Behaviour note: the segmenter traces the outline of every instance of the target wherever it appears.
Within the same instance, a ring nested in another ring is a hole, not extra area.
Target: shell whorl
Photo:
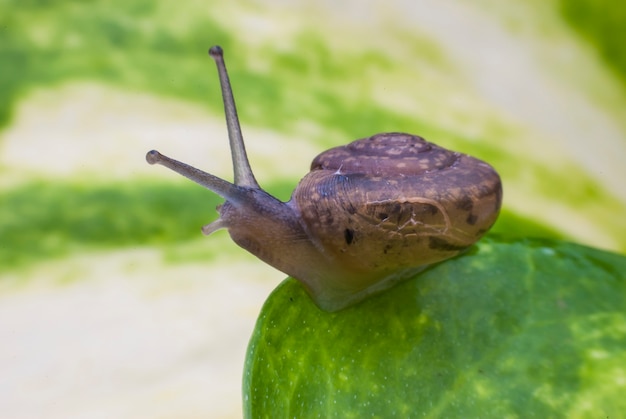
[[[335,170],[348,173],[366,173],[376,176],[380,176],[391,173],[395,175],[416,175],[435,170],[441,170],[456,163],[461,155],[428,142],[421,137],[402,133],[382,133],[341,146],[330,149],[317,156],[312,162],[311,170]]]

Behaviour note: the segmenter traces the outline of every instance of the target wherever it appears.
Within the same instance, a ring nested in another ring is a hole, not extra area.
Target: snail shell
[[[444,149],[417,136],[403,133],[382,133],[325,151],[313,160],[310,171],[299,183],[289,202],[281,202],[261,189],[255,179],[248,162],[221,48],[213,47],[209,53],[216,61],[221,82],[236,180],[231,183],[150,150],[147,156],[148,163],[165,165],[224,197],[227,201],[219,207],[220,219],[202,228],[205,235],[226,227],[236,243],[283,272],[301,281],[319,307],[329,311],[342,309],[386,288],[428,266],[459,254],[481,238],[495,222],[501,207],[502,187],[499,175],[490,165],[473,157]]]

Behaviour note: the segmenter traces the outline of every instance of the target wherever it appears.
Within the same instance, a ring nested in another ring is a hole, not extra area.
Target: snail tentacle
[[[201,230],[203,234],[208,236],[209,235],[220,229],[229,227],[228,226],[227,224],[223,219],[219,218],[218,219],[208,224],[203,226]]]
[[[174,159],[162,154],[155,150],[152,150],[147,153],[146,158],[147,162],[152,165],[158,164],[168,168],[204,187],[212,191],[222,197],[234,203],[241,202],[245,197],[242,188],[216,176]]]
[[[220,82],[226,119],[234,172],[234,181],[235,185],[261,189],[255,178],[248,160],[233,94],[223,55],[222,47],[214,46],[209,51],[209,55],[213,58],[216,63]]]

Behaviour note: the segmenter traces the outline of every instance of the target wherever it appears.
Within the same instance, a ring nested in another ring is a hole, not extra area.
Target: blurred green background
[[[341,5],[304,1],[169,2],[137,1],[0,1],[0,283],[3,299],[13,302],[19,287],[53,277],[55,283],[89,282],[99,262],[124,249],[156,252],[161,275],[171,276],[170,266],[198,265],[205,276],[230,282],[229,265],[250,264],[253,277],[260,268],[221,233],[203,240],[198,228],[216,218],[217,197],[193,184],[145,163],[144,153],[153,147],[230,180],[230,164],[216,72],[206,50],[216,43],[224,48],[252,164],[262,185],[285,201],[313,157],[324,149],[382,131],[408,131],[441,145],[480,157],[494,165],[502,175],[505,191],[503,212],[493,232],[505,235],[561,238],[622,253],[626,252],[626,117],[626,49],[626,7],[618,2],[587,0],[545,1],[413,2],[347,2]],[[65,270],[86,254],[93,269]],[[257,277],[278,283],[282,274],[266,270]],[[248,329],[255,316],[254,307],[246,312]],[[143,257],[133,254],[136,272]],[[269,281],[254,304],[261,302]],[[201,289],[215,298],[215,289]]]
[[[206,56],[207,45],[220,44],[225,48],[244,129],[254,127],[275,131],[294,141],[313,142],[319,150],[378,132],[393,130],[417,133],[437,143],[482,157],[497,167],[504,179],[506,198],[503,215],[495,230],[504,234],[560,237],[622,252],[626,251],[625,186],[618,192],[602,182],[603,178],[626,179],[624,167],[606,167],[604,173],[590,172],[568,148],[584,147],[583,160],[598,160],[594,167],[603,168],[599,149],[618,146],[615,152],[624,152],[624,105],[626,53],[621,44],[625,9],[616,2],[567,1],[535,6],[511,3],[511,11],[493,10],[504,15],[503,32],[532,39],[523,48],[550,48],[566,57],[538,63],[560,89],[579,90],[577,100],[588,100],[594,112],[606,112],[605,118],[612,118],[619,137],[611,139],[588,137],[584,132],[563,142],[553,133],[515,114],[482,97],[464,71],[463,60],[450,55],[417,24],[394,27],[391,15],[380,27],[387,33],[363,35],[365,23],[341,10],[322,27],[297,8],[315,7],[306,3],[278,11],[254,2],[228,6],[199,3],[111,2],[5,2],[0,20],[0,88],[3,99],[0,105],[0,123],[5,132],[20,120],[19,105],[41,89],[58,89],[71,83],[89,82],[120,90],[153,94],[156,100],[186,100],[219,117],[222,111],[212,62]],[[77,171],[52,179],[43,166],[29,177],[16,171],[23,162],[3,157],[2,176],[13,180],[3,185],[0,233],[6,245],[0,248],[0,266],[4,269],[85,246],[111,247],[188,241],[198,232],[180,225],[175,206],[190,225],[199,225],[214,215],[215,197],[191,185],[144,179],[109,179],[103,171],[97,184]],[[486,54],[485,61],[497,56],[496,70],[509,71],[507,60],[516,61],[516,51],[484,51],[484,45],[475,45],[477,55]],[[286,199],[299,178],[278,179],[272,176],[263,183]],[[552,124],[576,124],[576,120],[563,109]],[[495,79],[488,79],[503,95],[518,90]],[[112,121],[110,142],[119,142],[120,130]],[[45,126],[40,126],[39,142],[47,142]],[[185,138],[173,138],[171,149],[175,155],[177,143]],[[226,141],[222,133],[205,141]],[[31,143],[30,156],[38,153],[36,141]],[[583,61],[597,58],[591,71]],[[276,165],[285,158],[274,149]],[[143,164],[139,156],[128,155],[138,165]],[[58,101],[70,100],[59,91]],[[5,138],[0,145],[21,138]],[[90,141],[88,126],[83,141]],[[302,21],[288,21],[286,14]],[[536,27],[524,20],[534,18]]]

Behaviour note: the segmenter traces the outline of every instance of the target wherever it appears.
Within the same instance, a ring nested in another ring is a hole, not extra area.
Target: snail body
[[[282,202],[262,190],[254,177],[247,158],[221,47],[214,47],[208,52],[216,60],[223,95],[235,175],[234,184],[153,151],[145,156],[150,164],[161,164],[212,190],[227,200],[218,209],[220,218],[202,229],[208,234],[225,227],[235,243],[281,271],[299,280],[319,307],[328,311],[340,310],[386,288],[429,265],[455,256],[469,247],[483,236],[496,220],[501,206],[502,192],[500,177],[490,165],[473,157],[444,149],[417,136],[403,133],[382,133],[325,151],[313,160],[310,172],[302,178],[288,202]]]

